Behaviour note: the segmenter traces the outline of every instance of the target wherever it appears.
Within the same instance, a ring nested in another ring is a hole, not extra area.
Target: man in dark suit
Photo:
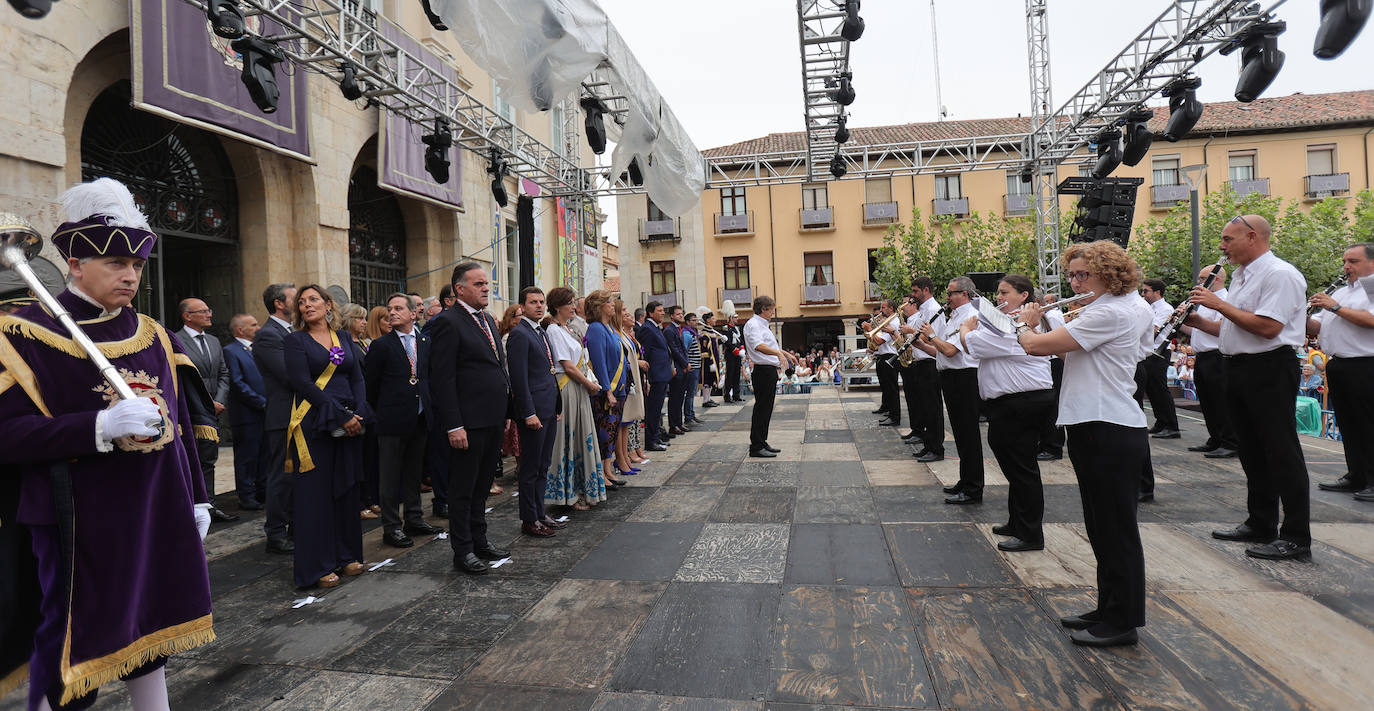
[[[485,310],[489,302],[490,281],[484,269],[477,262],[465,261],[454,268],[451,281],[459,303],[435,317],[430,328],[431,348],[430,382],[436,415],[452,449],[448,492],[450,509],[450,538],[456,569],[471,574],[484,574],[489,570],[485,560],[497,560],[509,554],[488,541],[485,503],[501,453],[502,434],[509,407],[510,387],[497,322]]]
[[[213,403],[215,417],[224,411],[229,392],[229,375],[224,359],[221,345],[217,338],[206,331],[212,324],[212,311],[203,300],[194,297],[181,300],[178,309],[184,327],[175,333],[199,372]],[[215,467],[217,462],[219,442],[217,427],[210,424],[196,426],[194,434],[206,490],[211,505],[210,514],[213,521],[224,522],[237,520],[238,516],[222,511],[215,506]]]
[[[668,406],[669,436],[681,435],[688,431],[683,420],[684,402],[687,396],[688,379],[690,374],[690,363],[681,330],[684,320],[684,313],[681,306],[675,305],[668,307],[669,322],[662,329],[675,370],[668,389]]]
[[[265,386],[267,403],[264,418],[264,458],[262,464],[266,479],[265,521],[264,526],[269,553],[294,554],[294,545],[288,536],[292,515],[293,482],[284,469],[287,441],[286,436],[293,396],[286,370],[284,354],[284,338],[292,329],[290,320],[295,309],[296,288],[294,284],[277,283],[268,286],[263,292],[263,301],[269,316],[255,336],[252,352]]]
[[[452,449],[448,446],[446,434],[440,430],[437,418],[428,418],[429,428],[425,466],[425,474],[429,479],[433,494],[432,502],[433,516],[446,519],[450,516],[447,494],[448,475]],[[424,299],[415,319],[419,323],[423,315],[423,322],[420,328],[422,335],[429,336],[433,324],[438,314],[453,307],[456,303],[450,284],[441,288],[438,296]]]
[[[670,383],[674,375],[672,360],[661,325],[665,319],[664,309],[660,302],[652,301],[646,305],[647,319],[636,329],[636,336],[644,352],[645,359],[650,365],[648,375],[649,386],[645,401],[645,415],[647,442],[645,449],[652,451],[663,451],[667,448],[661,428],[663,403]]]
[[[509,333],[506,344],[511,386],[512,417],[517,424],[521,456],[518,476],[521,529],[524,534],[540,537],[554,536],[556,528],[566,527],[566,523],[554,521],[544,510],[544,493],[552,460],[556,429],[555,425],[561,406],[551,347],[539,322],[545,314],[545,298],[542,289],[531,286],[521,290],[521,300],[524,316]]]
[[[374,427],[378,437],[379,491],[384,543],[397,547],[411,547],[413,535],[433,535],[443,531],[424,521],[420,496],[420,477],[428,434],[427,422],[433,410],[429,387],[430,339],[415,327],[414,318],[419,305],[411,296],[395,292],[387,300],[388,319],[392,329],[372,343],[366,356],[364,372],[368,399],[376,416]],[[404,503],[404,523],[399,511]]]
[[[265,496],[265,479],[262,464],[262,445],[264,430],[264,416],[266,405],[265,386],[251,352],[253,339],[259,328],[258,320],[250,314],[237,314],[230,319],[230,328],[235,340],[223,347],[224,361],[228,370],[231,384],[227,408],[233,439],[234,460],[236,488],[241,508],[248,510],[262,510]]]

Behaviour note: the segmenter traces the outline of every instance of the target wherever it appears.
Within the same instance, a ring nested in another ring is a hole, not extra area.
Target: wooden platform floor
[[[981,506],[944,506],[940,486],[957,480],[958,461],[917,464],[895,428],[876,427],[875,393],[824,393],[779,397],[770,440],[784,452],[774,461],[747,458],[749,407],[700,409],[707,424],[682,438],[596,511],[572,513],[571,526],[547,541],[519,537],[516,499],[509,494],[490,499],[493,541],[514,551],[510,562],[482,578],[454,573],[447,541],[431,539],[404,551],[382,548],[374,521],[365,536],[369,563],[391,562],[295,609],[289,559],[263,552],[260,515],[214,528],[208,540],[218,642],[172,659],[167,668],[173,709],[260,709],[571,709],[772,710],[833,709],[1366,709],[1374,704],[1374,506],[1315,488],[1345,471],[1339,442],[1303,439],[1313,482],[1314,562],[1267,563],[1244,557],[1242,545],[1211,540],[1209,530],[1242,520],[1246,485],[1237,460],[1212,461],[1184,450],[1204,437],[1201,423],[1185,411],[1183,440],[1154,441],[1158,496],[1139,510],[1149,583],[1148,620],[1138,647],[1092,651],[1072,646],[1056,618],[1093,607],[1095,569],[1068,460],[1045,464],[1047,550],[1003,555],[990,528],[1006,516],[1006,485],[986,447],[987,492]],[[96,708],[129,708],[121,684],[108,687]],[[0,709],[21,708],[16,693]]]

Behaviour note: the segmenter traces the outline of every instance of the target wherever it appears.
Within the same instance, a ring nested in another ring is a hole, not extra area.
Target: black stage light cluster
[[[588,145],[595,154],[600,155],[606,151],[607,136],[604,119],[605,107],[598,98],[588,96],[581,99],[580,104],[585,116],[584,127],[587,138]]]
[[[285,52],[275,44],[262,38],[250,35],[245,35],[233,40],[230,46],[242,56],[241,79],[248,91],[253,102],[265,113],[271,114],[277,110],[279,91],[273,66],[286,60]]]
[[[1277,37],[1286,30],[1286,23],[1280,20],[1255,24],[1245,29],[1234,38],[1230,44],[1220,50],[1221,54],[1228,55],[1237,50],[1241,50],[1241,69],[1234,95],[1237,100],[1246,103],[1254,101],[1274,80],[1284,64],[1285,54],[1278,48]]]
[[[362,87],[357,78],[355,66],[350,62],[343,62],[340,68],[342,75],[339,85],[342,95],[348,100],[353,101],[362,97],[364,92]]]
[[[209,0],[206,4],[206,15],[214,33],[218,36],[228,39],[238,39],[245,34],[246,27],[244,15],[235,0]]]
[[[850,132],[847,128],[847,116],[842,113],[836,120],[836,130],[834,134],[834,139],[836,143],[841,144],[847,143],[850,138]]]
[[[499,206],[504,207],[508,205],[508,194],[503,181],[510,171],[507,163],[501,156],[499,149],[493,147],[490,151],[490,156],[487,171],[492,176],[491,189],[494,200]]]
[[[453,143],[450,121],[445,117],[435,117],[434,132],[421,137],[422,142],[427,146],[425,153],[425,169],[438,184],[447,184],[450,179],[450,153]]]
[[[865,28],[865,21],[859,16],[860,0],[847,0],[844,5],[845,18],[841,27],[840,34],[843,39],[851,42],[856,41],[863,35]]]
[[[25,18],[34,19],[44,18],[50,11],[52,0],[8,0],[12,7]]]
[[[1370,16],[1374,4],[1374,0],[1320,0],[1320,23],[1314,42],[1314,55],[1321,59],[1334,59],[1344,52],[1363,28]]]
[[[1074,242],[1087,242],[1105,239],[1112,240],[1124,248],[1128,243],[1133,220],[1137,189],[1145,181],[1141,178],[1112,178],[1098,179],[1083,177],[1071,177],[1059,185],[1058,194],[1077,194],[1082,196],[1077,205],[1077,211],[1068,238]]]
[[[1122,162],[1128,166],[1136,166],[1142,161],[1152,144],[1154,135],[1147,125],[1154,115],[1153,110],[1144,107],[1140,107],[1127,113],[1120,121],[1123,126],[1125,145],[1122,155]]]
[[[1196,90],[1202,84],[1199,77],[1185,76],[1174,80],[1162,90],[1161,94],[1169,99],[1170,116],[1162,135],[1168,141],[1177,142],[1186,136],[1202,117],[1203,105],[1196,96]]]
[[[1097,161],[1092,171],[1092,177],[1099,179],[1105,178],[1120,165],[1122,161],[1121,130],[1113,125],[1100,131],[1094,140],[1098,157]]]
[[[826,86],[831,89],[826,95],[828,99],[844,106],[851,105],[857,96],[852,84],[852,72],[843,72],[836,78],[826,80]]]

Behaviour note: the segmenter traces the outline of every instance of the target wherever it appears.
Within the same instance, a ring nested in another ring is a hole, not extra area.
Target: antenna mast
[[[941,86],[937,27],[936,20],[935,0],[930,0],[930,4],[932,39],[932,46],[934,58],[935,82],[938,121],[943,121],[947,115],[947,109],[943,103]]]

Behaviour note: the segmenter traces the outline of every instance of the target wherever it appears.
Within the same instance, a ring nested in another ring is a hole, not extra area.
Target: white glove
[[[202,542],[206,539],[211,522],[211,518],[208,507],[195,506],[193,510],[196,526]]]
[[[161,421],[161,413],[159,408],[151,399],[139,397],[131,400],[120,400],[111,407],[97,414],[97,428],[105,440],[110,441],[125,437],[152,437],[159,433],[152,425]]]

